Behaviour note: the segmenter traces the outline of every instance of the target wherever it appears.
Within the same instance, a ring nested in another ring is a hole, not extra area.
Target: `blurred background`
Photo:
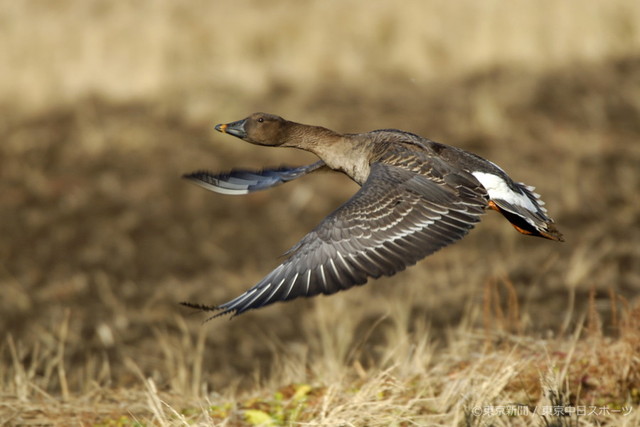
[[[166,361],[190,357],[184,343],[205,336],[204,380],[214,389],[252,384],[254,372],[268,377],[275,345],[291,351],[320,352],[307,339],[321,327],[366,329],[385,316],[402,311],[429,323],[435,338],[459,324],[467,312],[481,310],[487,285],[516,289],[523,330],[536,336],[569,332],[584,315],[590,289],[595,290],[596,306],[607,323],[613,312],[612,293],[623,303],[637,299],[640,277],[640,3],[631,0],[506,2],[494,1],[342,1],[106,1],[58,0],[45,2],[0,0],[0,357],[10,365],[9,336],[25,360],[55,347],[64,324],[70,389],[81,390],[91,382],[124,386],[135,380],[125,361],[134,358],[141,370],[165,387],[172,381]],[[257,110],[347,133],[396,127],[475,152],[501,165],[515,179],[537,187],[567,241],[562,244],[520,235],[496,214],[490,212],[468,237],[400,274],[337,295],[274,305],[231,320],[220,319],[201,325],[204,316],[177,305],[182,300],[216,305],[238,295],[277,265],[278,257],[356,190],[356,185],[340,174],[316,174],[263,193],[237,197],[209,193],[181,179],[182,174],[201,169],[217,170],[305,164],[314,160],[308,153],[256,147],[213,131],[213,124],[241,119]],[[371,334],[365,357],[374,361],[384,338]],[[54,392],[60,386],[52,376],[45,387]]]

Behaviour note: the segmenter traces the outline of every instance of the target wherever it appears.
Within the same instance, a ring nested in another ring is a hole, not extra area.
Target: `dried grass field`
[[[0,425],[161,426],[188,425],[467,425],[640,426],[640,3],[629,1],[448,2],[332,1],[158,1],[122,2],[63,0],[49,2],[0,0]],[[238,295],[278,264],[278,257],[357,189],[341,174],[320,173],[264,192],[238,197],[209,193],[180,179],[188,171],[308,164],[314,157],[306,153],[253,146],[213,131],[213,124],[239,119],[255,111],[274,112],[292,120],[352,132],[395,127],[473,151],[501,165],[516,179],[537,187],[567,241],[563,244],[522,236],[491,211],[468,237],[399,274],[336,295],[273,305],[230,320],[222,318],[202,324],[206,316],[179,306],[180,301],[218,304]]]

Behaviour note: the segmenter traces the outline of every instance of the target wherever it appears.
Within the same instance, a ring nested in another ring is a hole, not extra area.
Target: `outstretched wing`
[[[222,310],[215,317],[233,312],[235,315],[279,301],[332,293],[365,283],[369,277],[390,276],[443,247],[463,237],[478,221],[487,206],[487,194],[483,187],[468,173],[453,170],[433,158],[432,171],[441,168],[433,175],[418,174],[404,168],[382,163],[372,163],[370,176],[359,191],[348,201],[327,217],[288,252],[288,258],[253,287],[233,300],[216,307],[188,304],[193,307],[209,310]]]
[[[218,193],[236,195],[245,194],[270,188],[295,179],[314,171],[326,165],[323,161],[319,161],[310,165],[295,168],[283,167],[272,169],[266,169],[259,171],[239,170],[233,170],[224,173],[216,174],[205,171],[199,171],[182,176],[186,179],[190,180],[204,188]]]

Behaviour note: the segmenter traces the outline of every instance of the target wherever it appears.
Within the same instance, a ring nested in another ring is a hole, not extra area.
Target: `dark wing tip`
[[[546,230],[541,230],[540,233],[542,236],[548,239],[560,242],[565,242],[565,240],[563,234],[557,229],[553,223],[547,223],[546,226]]]
[[[181,178],[189,180],[196,180],[203,176],[204,175],[213,175],[213,173],[209,171],[205,170],[198,170],[198,171],[182,174]]]
[[[215,306],[211,306],[198,303],[195,303],[183,301],[178,304],[191,308],[203,311],[217,311],[218,307]]]
[[[194,183],[210,190],[214,189],[210,187],[219,187],[221,179],[223,175],[214,173],[206,170],[198,170],[193,172],[184,174],[180,178],[190,181]]]
[[[226,309],[223,307],[206,305],[198,303],[186,302],[180,302],[179,304],[184,306],[190,308],[206,312],[217,311],[224,310],[205,319],[202,323],[205,323],[216,318],[232,313],[235,310],[231,309]],[[231,318],[235,317],[238,314],[234,312]]]

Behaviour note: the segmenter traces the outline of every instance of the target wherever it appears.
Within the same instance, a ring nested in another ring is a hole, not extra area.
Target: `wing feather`
[[[223,173],[217,174],[206,171],[199,171],[189,174],[184,175],[183,178],[187,179],[204,188],[222,194],[239,195],[267,189],[298,178],[325,166],[324,161],[319,161],[313,164],[294,168],[288,167],[284,167],[254,171],[244,170],[238,169]]]
[[[375,278],[392,275],[432,253],[466,235],[485,211],[488,198],[485,190],[472,176],[461,171],[453,170],[436,160],[428,167],[437,168],[436,174],[422,173],[385,163],[373,163],[369,178],[360,190],[348,201],[327,217],[288,252],[286,260],[252,288],[237,298],[214,308],[221,311],[215,317],[230,313],[235,315],[279,301],[284,301],[303,296],[308,297],[320,294],[331,294],[366,282],[369,277]]]

